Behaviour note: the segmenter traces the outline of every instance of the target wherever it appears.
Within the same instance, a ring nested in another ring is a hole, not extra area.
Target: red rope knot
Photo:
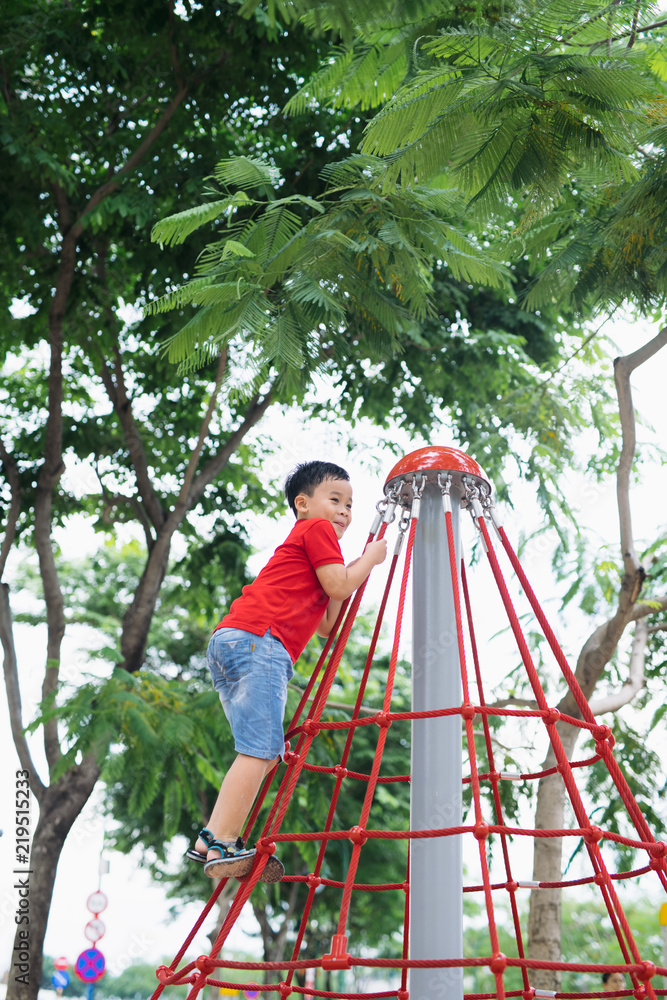
[[[461,715],[464,720],[473,720],[475,716],[476,712],[475,707],[470,703],[463,703],[461,710]]]
[[[368,838],[365,829],[359,826],[353,826],[349,832],[349,839],[352,843],[361,845],[365,844]]]
[[[603,831],[598,826],[592,825],[584,834],[583,838],[586,844],[591,845],[596,844],[603,838]]]
[[[374,717],[374,722],[381,728],[389,728],[392,724],[392,720],[388,717],[388,713],[384,712],[378,712]]]
[[[534,1000],[535,994],[535,989],[531,987],[522,992],[522,996],[523,1000]]]
[[[333,773],[338,777],[345,777],[349,774],[348,769],[339,764],[333,768]]]
[[[291,986],[284,981],[282,981],[278,984],[278,988],[281,998],[285,997],[289,997],[293,991]]]
[[[347,952],[347,936],[337,934],[332,937],[331,948],[331,952],[322,956],[321,965],[324,970],[340,969],[350,969],[350,956]]]
[[[485,840],[489,835],[489,828],[487,823],[483,821],[478,821],[474,826],[472,831],[476,839],[479,841]]]
[[[646,1000],[647,995],[647,991],[646,986],[642,985],[633,990],[633,995],[635,998],[635,1000]]]
[[[594,881],[596,885],[601,886],[607,884],[607,875],[603,872],[598,872],[594,877]]]
[[[293,751],[287,750],[283,756],[283,761],[287,766],[291,766],[297,763],[300,759],[300,755]]]
[[[256,849],[258,854],[274,855],[276,849],[276,843],[266,838],[260,838],[256,844]]]
[[[402,883],[401,888],[407,896],[407,893],[408,895],[410,888],[410,884],[407,880]]]
[[[665,870],[666,864],[665,854],[667,853],[667,844],[660,841],[653,844],[649,847],[648,852],[650,857],[649,866],[652,870],[658,871]]]
[[[490,965],[491,971],[495,974],[502,974],[505,970],[507,966],[507,957],[501,952],[499,952],[493,956]]]
[[[542,711],[542,716],[544,721],[546,725],[553,725],[557,723],[561,718],[561,714],[558,710],[554,708],[550,708]]]
[[[505,886],[506,890],[511,893],[516,892],[519,886],[518,882],[515,880],[509,880]]]
[[[309,889],[315,889],[319,887],[322,883],[322,879],[314,874],[309,874],[306,879]]]
[[[638,979],[642,982],[647,982],[657,973],[657,967],[650,961],[646,960],[641,963],[641,971],[636,972]]]
[[[591,733],[595,741],[595,750],[598,756],[604,757],[606,750],[611,751],[615,744],[615,738],[609,725],[601,725],[592,728]]]
[[[166,984],[168,979],[172,974],[172,970],[168,967],[163,965],[158,967],[156,971],[156,975],[161,984]]]
[[[316,736],[320,730],[320,725],[314,720],[309,718],[304,721],[302,727],[302,731],[308,735]]]
[[[409,1000],[409,991],[405,990],[399,989],[396,995],[398,1000]]]
[[[216,967],[215,961],[210,956],[202,955],[196,959],[195,964],[197,969],[208,977],[210,974]]]

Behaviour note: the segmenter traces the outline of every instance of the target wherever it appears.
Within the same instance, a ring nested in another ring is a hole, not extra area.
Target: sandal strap
[[[215,839],[213,833],[207,828],[202,828],[198,836],[206,845],[210,845]]]
[[[245,847],[243,840],[239,837],[235,842],[223,842],[214,838],[207,842],[208,850],[219,850],[221,858],[235,858],[240,852],[244,851]]]

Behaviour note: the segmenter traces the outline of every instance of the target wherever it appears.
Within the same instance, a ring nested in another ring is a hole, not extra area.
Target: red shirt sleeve
[[[307,527],[303,536],[304,549],[309,560],[314,569],[326,564],[345,564],[333,525],[327,520],[318,518],[313,520],[311,525]]]

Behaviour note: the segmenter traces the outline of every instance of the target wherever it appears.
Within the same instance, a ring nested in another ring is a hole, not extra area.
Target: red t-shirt
[[[219,626],[242,629],[256,635],[264,635],[268,628],[283,643],[294,663],[314,633],[326,609],[329,599],[320,584],[315,569],[323,565],[344,562],[334,527],[328,520],[320,518],[298,520],[286,540],[279,546],[253,583],[243,588],[242,595],[232,603],[229,614],[223,618]]]

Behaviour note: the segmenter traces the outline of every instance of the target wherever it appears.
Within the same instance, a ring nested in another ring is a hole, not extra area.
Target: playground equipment
[[[491,487],[478,464],[458,449],[436,447],[418,450],[402,459],[389,474],[368,539],[384,536],[390,524],[397,520],[398,534],[354,710],[349,721],[328,721],[323,714],[365,587],[345,604],[290,724],[284,774],[257,843],[257,861],[238,889],[210,953],[178,967],[223,888],[220,883],[170,966],[159,968],[155,1000],[168,983],[188,985],[187,1000],[194,1000],[205,985],[242,990],[234,970],[253,970],[253,980],[265,972],[267,983],[253,988],[268,996],[393,997],[397,1000],[480,1000],[487,997],[595,997],[599,993],[557,994],[533,988],[530,974],[539,968],[601,973],[611,967],[573,962],[541,962],[526,958],[516,898],[522,889],[595,885],[605,905],[625,963],[614,967],[631,978],[632,988],[616,995],[651,1000],[667,991],[654,989],[653,977],[667,972],[642,958],[616,892],[617,881],[650,873],[667,890],[667,844],[655,841],[614,758],[612,729],[596,722],[503,528],[491,497]],[[309,840],[319,844],[316,864],[309,875],[286,875],[284,882],[304,882],[309,891],[291,958],[279,963],[225,961],[219,955],[268,858],[280,845]],[[483,612],[471,596],[461,542],[461,520],[470,515],[538,707],[529,710],[488,705],[484,690],[485,651],[478,644],[476,624]],[[402,957],[394,959],[366,958],[356,953],[346,931],[355,893],[403,893],[406,900]],[[549,773],[561,774],[577,826],[558,830],[523,830],[505,823],[499,786],[503,781],[536,780]],[[380,783],[407,780],[408,775],[379,776],[389,726],[411,723],[411,813],[409,830],[379,830],[368,827],[372,804]],[[509,838],[570,837],[583,842],[591,873],[582,878],[546,884],[515,876]],[[543,726],[558,763],[552,770],[526,774],[497,770],[489,721],[493,715],[520,719],[523,726]],[[548,703],[499,561],[506,557],[554,659],[575,700],[579,717],[565,716]],[[591,822],[574,777],[575,770],[598,762],[606,767],[637,834],[634,838],[607,833]],[[315,832],[281,830],[289,802],[303,769],[317,770],[331,785],[331,807],[323,830]],[[319,990],[295,983],[296,970],[369,968],[394,970],[401,978],[395,989],[368,993]],[[400,579],[391,655],[383,682],[383,708],[371,717],[361,712],[393,579]],[[410,846],[407,872],[388,872],[386,883],[371,885],[356,881],[365,844],[376,838],[406,839]],[[340,916],[328,953],[300,958],[305,927],[316,906],[317,892],[341,893]],[[408,581],[413,564],[413,647],[411,711],[391,711]],[[462,905],[465,892],[482,894],[490,934],[488,956],[464,959]],[[347,782],[363,781],[367,788],[357,824],[344,830],[335,828],[336,805]],[[347,738],[338,764],[319,768],[307,760],[312,743],[326,730],[344,730]],[[630,872],[610,873],[601,849],[607,840],[623,843],[645,855],[646,863]],[[596,754],[585,761],[568,761],[556,725],[572,725],[593,736]],[[373,763],[368,775],[352,771],[354,737],[361,727],[375,726],[377,740]],[[342,839],[352,844],[345,880],[338,883],[321,875],[328,845]],[[505,956],[499,948],[495,901],[509,900],[517,953]],[[463,994],[464,969],[485,965],[495,977],[494,993]],[[481,884],[463,886],[462,855],[464,837],[477,846]],[[490,879],[489,837],[497,837],[504,871],[500,882]],[[249,837],[278,768],[267,779],[243,834]],[[521,970],[522,990],[507,992],[503,976],[511,966]],[[464,824],[462,789],[466,785],[472,790],[471,820]],[[482,731],[487,770],[480,770],[474,727]],[[494,815],[486,815],[482,786],[489,786]],[[469,772],[462,776],[462,725]],[[496,554],[491,528],[501,547]],[[286,971],[284,980],[270,978]]]

